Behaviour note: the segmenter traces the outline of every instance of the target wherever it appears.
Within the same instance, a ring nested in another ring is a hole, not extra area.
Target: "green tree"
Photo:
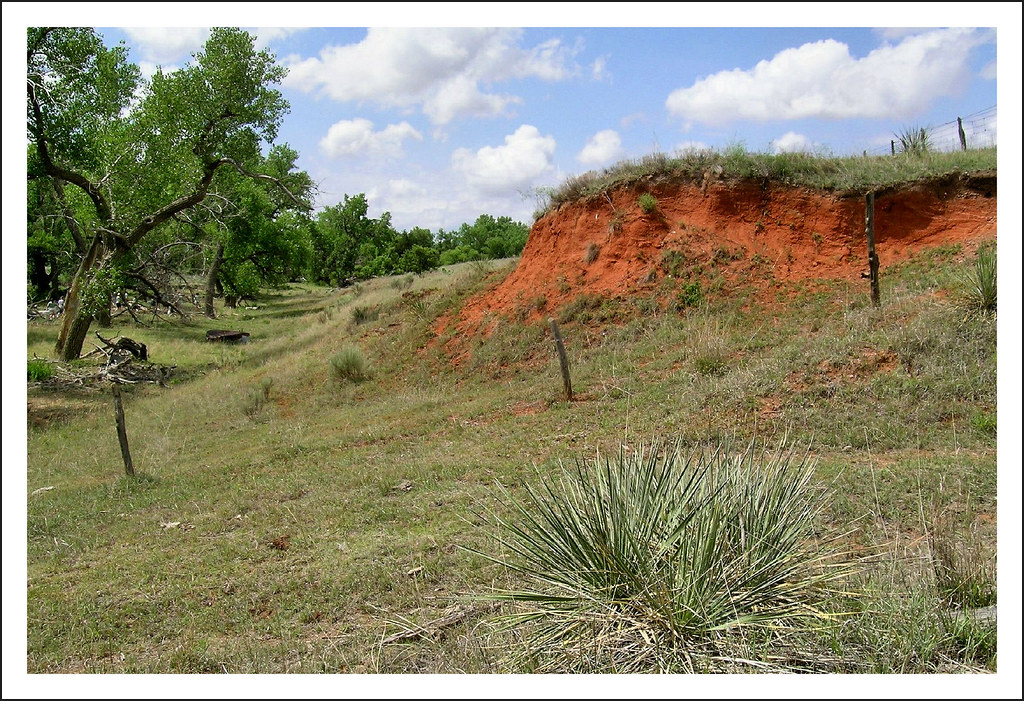
[[[127,62],[125,47],[106,48],[94,30],[87,28],[28,28],[27,55],[27,127],[29,142],[28,179],[49,177],[75,187],[92,205],[75,212],[88,245],[70,285],[56,351],[65,360],[77,358],[97,310],[93,302],[104,298],[104,285],[115,284],[139,244],[162,225],[205,200],[219,171],[227,168],[255,179],[278,183],[273,176],[252,170],[258,164],[261,145],[273,143],[288,105],[275,87],[286,73],[268,52],[255,50],[252,37],[241,29],[215,28],[201,51],[182,69],[171,72],[157,71],[148,83],[142,82],[138,68]]]
[[[368,217],[368,202],[364,193],[354,196],[345,195],[342,202],[321,211],[317,217],[311,241],[312,249],[310,276],[314,281],[335,285],[345,285],[353,279],[364,279],[393,272],[394,266],[393,251],[397,234],[392,227],[390,213],[385,211],[379,218]]]

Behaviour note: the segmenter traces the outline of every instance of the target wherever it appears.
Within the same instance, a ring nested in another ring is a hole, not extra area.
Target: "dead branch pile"
[[[96,335],[104,345],[94,345],[95,349],[89,353],[85,354],[83,358],[102,356],[106,359],[101,366],[83,367],[73,367],[58,363],[53,363],[53,377],[47,384],[80,387],[97,387],[108,383],[127,384],[154,383],[166,387],[166,382],[172,375],[176,367],[155,364],[148,361],[148,351],[145,345],[126,337],[117,337],[113,339],[105,339],[97,331]]]

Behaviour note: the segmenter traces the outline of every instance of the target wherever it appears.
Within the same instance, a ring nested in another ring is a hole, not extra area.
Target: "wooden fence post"
[[[958,129],[958,133],[962,151],[967,151],[966,137],[965,132],[963,128],[962,122],[962,118],[958,117],[957,119]]]
[[[557,324],[554,318],[549,317],[548,319],[552,333],[554,337],[558,353],[566,400],[571,402],[573,398],[568,360],[563,341]]]
[[[115,408],[115,418],[119,443],[123,460],[125,465],[125,471],[128,476],[134,476],[135,472],[130,454],[125,425],[125,421],[121,397],[118,384],[115,381],[112,386]]]
[[[874,229],[874,203],[875,197],[874,192],[869,192],[866,197],[866,233],[868,245],[868,257],[870,273],[871,299],[873,306],[878,307],[880,304],[880,298],[878,274],[879,274],[879,261],[875,250]]]

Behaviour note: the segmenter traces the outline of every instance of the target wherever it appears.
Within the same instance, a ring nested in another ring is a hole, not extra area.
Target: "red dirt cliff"
[[[493,288],[468,301],[456,323],[465,331],[475,329],[488,312],[501,316],[546,317],[583,292],[618,298],[635,294],[654,295],[665,276],[687,277],[697,271],[715,269],[727,286],[741,280],[763,292],[780,282],[804,279],[858,279],[867,268],[864,196],[745,181],[740,182],[706,181],[702,184],[636,184],[602,196],[564,205],[540,218],[533,226],[517,268]],[[882,270],[928,247],[951,243],[962,243],[966,253],[996,236],[996,175],[947,176],[875,193],[875,239]],[[657,198],[656,210],[645,214],[637,202],[645,191]]]

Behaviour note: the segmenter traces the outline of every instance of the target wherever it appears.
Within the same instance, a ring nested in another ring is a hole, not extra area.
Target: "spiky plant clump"
[[[987,246],[979,249],[975,264],[966,274],[964,280],[964,301],[969,310],[986,314],[992,314],[996,312],[997,304],[997,271],[996,252],[994,246]]]
[[[929,153],[932,149],[932,147],[927,129],[922,127],[908,128],[900,132],[897,136],[899,140],[904,154],[919,156]]]
[[[709,451],[653,444],[565,467],[554,477],[542,478],[538,487],[527,486],[522,501],[502,491],[513,518],[499,518],[499,541],[509,554],[507,560],[495,557],[523,581],[524,589],[498,591],[489,597],[518,604],[516,611],[504,618],[505,623],[522,630],[528,642],[527,650],[512,661],[538,671],[653,671],[680,668],[692,671],[694,659],[714,660],[735,642],[737,629],[795,628],[813,618],[818,626],[827,617],[819,604],[827,582],[848,573],[847,569],[828,566],[832,556],[815,544],[815,522],[824,499],[812,485],[813,462],[784,444],[773,452],[752,443],[735,454],[727,443]]]

